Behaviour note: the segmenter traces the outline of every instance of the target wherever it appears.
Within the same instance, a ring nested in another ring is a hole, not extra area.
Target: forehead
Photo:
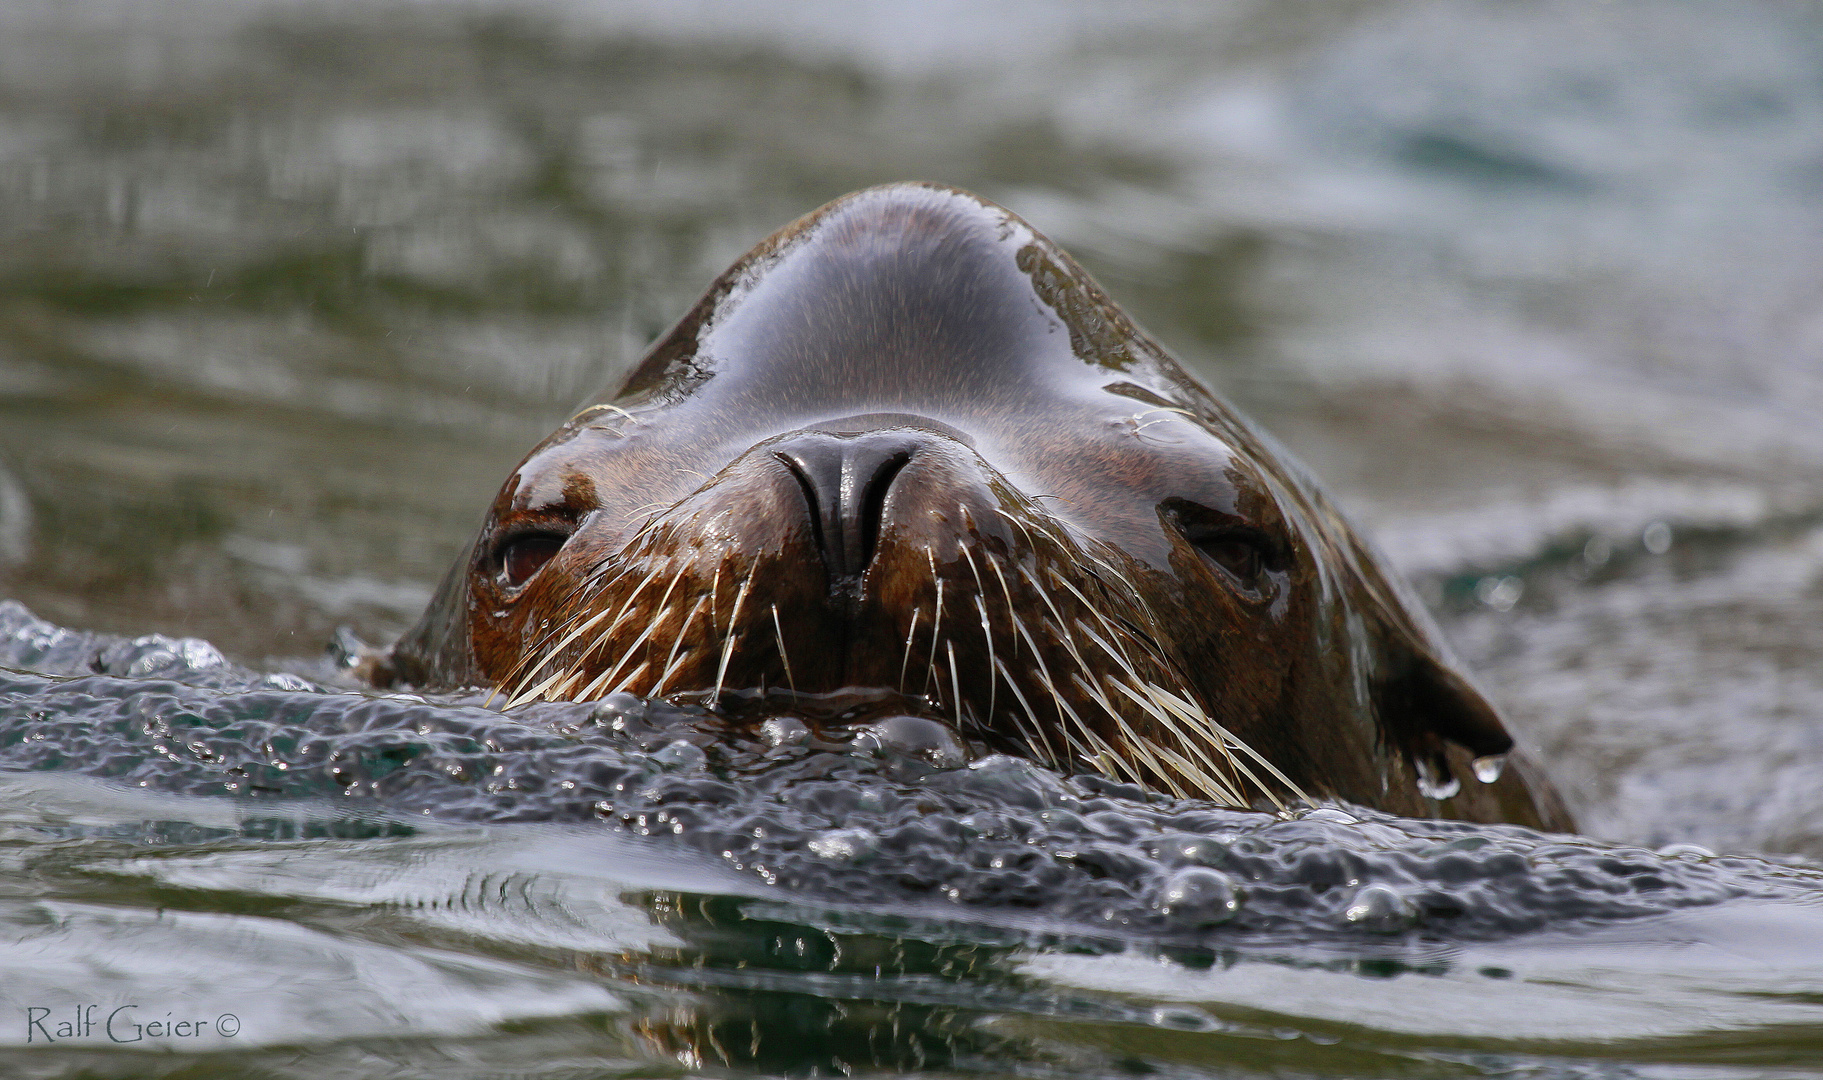
[[[1039,247],[1039,239],[1004,212],[963,197],[917,189],[910,193],[845,204],[738,263],[724,295],[677,330],[670,348],[688,358],[653,385],[660,393],[687,390],[693,404],[716,410],[735,409],[797,427],[821,417],[898,412],[966,419],[1044,403],[1087,402],[1109,369],[1109,359],[1083,346],[1069,316],[1046,301],[1022,263],[1021,252]]]
[[[855,195],[767,242],[733,267],[689,316],[650,352],[611,406],[585,413],[530,460],[512,501],[522,506],[578,493],[555,472],[592,472],[599,487],[633,470],[651,491],[642,502],[689,490],[759,442],[800,429],[838,430],[861,416],[932,425],[968,444],[1026,494],[1053,496],[1059,517],[1153,518],[1161,491],[1217,502],[1227,512],[1245,499],[1251,468],[1237,428],[1173,361],[1129,322],[1067,256],[1004,210],[946,189],[902,186]],[[1115,496],[1123,490],[1135,496],[1131,507]]]

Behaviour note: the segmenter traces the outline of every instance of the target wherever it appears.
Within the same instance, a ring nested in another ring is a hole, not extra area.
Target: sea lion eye
[[[1179,502],[1171,508],[1177,526],[1186,540],[1241,591],[1253,598],[1261,598],[1272,592],[1271,573],[1281,568],[1278,547],[1269,535],[1232,517],[1189,502]]]
[[[1265,569],[1265,556],[1258,542],[1251,538],[1233,535],[1220,535],[1192,541],[1200,552],[1249,588],[1256,583]]]
[[[547,532],[531,532],[510,536],[497,548],[496,557],[502,578],[509,587],[520,587],[557,554],[568,538],[563,534]]]

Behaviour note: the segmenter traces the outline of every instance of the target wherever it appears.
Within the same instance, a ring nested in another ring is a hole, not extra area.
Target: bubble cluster
[[[738,730],[708,712],[620,695],[603,702],[539,704],[504,714],[471,699],[352,694],[234,668],[212,651],[149,638],[126,642],[81,636],[91,655],[78,663],[76,641],[50,641],[39,623],[13,635],[9,663],[28,647],[41,659],[62,648],[73,677],[0,671],[0,768],[78,772],[155,790],[249,801],[334,798],[398,820],[595,823],[659,839],[723,862],[804,899],[887,904],[921,901],[1036,911],[1094,928],[1207,941],[1210,934],[1431,934],[1460,939],[1515,934],[1550,925],[1629,918],[1814,885],[1808,875],[1751,860],[1662,854],[1499,826],[1397,818],[1357,807],[1324,807],[1278,814],[1170,799],[1094,775],[1066,777],[1019,758],[970,755],[955,737],[911,717],[872,723],[844,732],[818,730],[788,716]],[[124,676],[156,665],[156,676]]]

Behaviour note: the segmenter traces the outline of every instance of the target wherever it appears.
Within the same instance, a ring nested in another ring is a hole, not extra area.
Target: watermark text
[[[176,1010],[161,1010],[133,1003],[107,1006],[89,1003],[62,1007],[28,1006],[24,1008],[25,1040],[28,1044],[46,1044],[67,1041],[103,1041],[117,1043],[167,1042],[204,1038],[232,1038],[239,1034],[242,1024],[234,1013],[199,1016]]]

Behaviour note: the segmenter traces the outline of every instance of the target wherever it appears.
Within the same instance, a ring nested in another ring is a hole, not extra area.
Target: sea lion
[[[860,688],[886,694],[898,711],[943,718],[969,738],[1072,770],[1087,766],[1167,792],[1243,804],[1333,797],[1398,813],[1569,828],[1560,800],[1524,763],[1499,771],[1514,743],[1490,706],[1451,661],[1428,619],[1300,470],[1136,326],[1069,256],[1008,211],[958,189],[899,183],[845,196],[778,232],[736,263],[636,367],[611,400],[584,409],[534,449],[502,487],[481,530],[420,621],[376,668],[376,679],[425,687],[496,686],[510,706],[526,700],[683,695],[726,709]]]

